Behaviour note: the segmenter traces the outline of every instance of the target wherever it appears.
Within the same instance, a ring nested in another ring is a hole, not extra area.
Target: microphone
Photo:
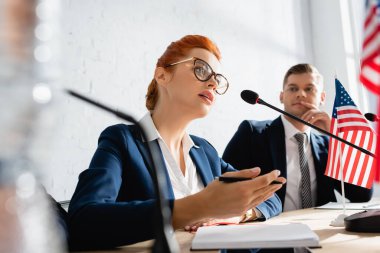
[[[259,96],[257,93],[250,90],[243,90],[241,93],[241,98],[246,102],[253,105],[257,103],[260,104],[264,105],[281,113],[314,129],[329,136],[346,144],[366,154],[376,158],[376,157],[373,153],[343,139],[338,136],[334,135],[329,132],[322,129],[305,121],[294,115],[280,109],[270,104],[259,98]]]
[[[171,225],[171,210],[169,206],[169,202],[165,199],[163,191],[167,184],[166,177],[164,171],[165,166],[160,154],[160,150],[157,142],[148,142],[148,151],[150,158],[153,162],[153,169],[152,173],[156,194],[158,199],[157,204],[159,219],[159,225],[156,231],[156,237],[153,245],[152,252],[159,253],[175,253],[179,252],[179,247],[177,242],[171,234],[172,229]],[[70,95],[104,110],[113,114],[122,119],[135,124],[141,132],[144,139],[147,140],[146,133],[137,120],[125,113],[113,109],[71,90],[67,89],[66,92]]]
[[[364,115],[366,119],[372,122],[376,122],[379,121],[379,117],[375,114],[371,113],[365,113]]]

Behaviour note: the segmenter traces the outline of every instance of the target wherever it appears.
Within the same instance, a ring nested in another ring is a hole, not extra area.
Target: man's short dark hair
[[[284,77],[283,84],[284,87],[289,77],[289,76],[293,74],[301,74],[308,73],[315,74],[317,78],[318,83],[321,84],[323,83],[323,78],[322,76],[317,69],[317,68],[310,64],[306,63],[302,63],[293,66],[287,71]]]

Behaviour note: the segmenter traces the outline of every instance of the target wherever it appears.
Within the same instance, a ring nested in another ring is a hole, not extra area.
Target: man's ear
[[[283,91],[281,91],[279,97],[281,103],[283,103]]]
[[[162,85],[164,86],[170,81],[171,77],[171,73],[170,73],[164,69],[166,68],[161,67],[157,67],[155,70],[154,77],[158,85]]]
[[[321,95],[320,105],[324,105],[326,97],[326,94],[324,90],[323,92],[322,90]]]

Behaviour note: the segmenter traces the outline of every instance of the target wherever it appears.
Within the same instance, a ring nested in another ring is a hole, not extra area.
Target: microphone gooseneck
[[[379,117],[375,114],[371,113],[365,113],[364,115],[366,119],[372,122],[376,122],[379,121]]]
[[[244,90],[241,92],[241,96],[244,101],[251,104],[255,104],[258,103],[266,106],[287,116],[308,126],[318,131],[344,143],[366,154],[376,158],[376,156],[372,153],[371,152],[356,145],[347,141],[347,140],[341,138],[310,123],[305,121],[298,117],[294,115],[280,109],[266,102],[259,98],[259,95],[255,92],[248,90]],[[254,103],[251,101],[255,100],[256,102]]]
[[[157,197],[158,219],[158,226],[156,229],[156,237],[152,249],[152,253],[164,253],[168,252],[173,253],[179,252],[179,247],[177,242],[173,237],[171,233],[172,229],[171,224],[171,210],[169,206],[169,202],[165,198],[164,190],[167,184],[166,177],[164,173],[165,166],[164,162],[161,158],[158,143],[154,142],[148,142],[148,151],[150,158],[153,162],[152,178]],[[102,104],[71,90],[67,89],[66,92],[70,95],[93,105],[113,114],[122,119],[135,124],[139,129],[144,139],[147,140],[146,133],[137,120],[125,113],[116,110]]]

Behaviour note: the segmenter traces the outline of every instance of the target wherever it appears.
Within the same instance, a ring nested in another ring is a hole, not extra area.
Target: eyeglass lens
[[[206,81],[210,79],[214,73],[211,67],[205,62],[201,60],[197,59],[194,63],[194,72],[197,78],[201,81]],[[225,77],[220,74],[215,74],[215,79],[217,83],[217,90],[221,91],[219,92],[223,94],[226,90],[228,86],[228,82]]]

